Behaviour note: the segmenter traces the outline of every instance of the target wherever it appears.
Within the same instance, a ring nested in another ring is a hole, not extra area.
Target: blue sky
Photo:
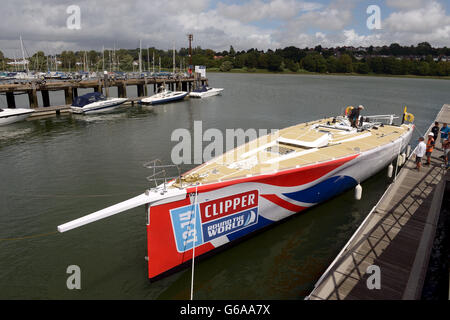
[[[18,39],[21,34],[29,51],[43,50],[50,53],[65,50],[77,50],[111,48],[115,45],[119,48],[135,48],[141,38],[144,46],[153,46],[164,49],[172,48],[174,42],[177,48],[187,46],[186,34],[194,33],[194,45],[221,51],[233,46],[236,50],[245,50],[250,48],[271,49],[289,46],[312,47],[320,44],[324,47],[339,46],[351,46],[388,45],[396,41],[403,45],[411,45],[426,41],[435,46],[450,46],[450,0],[261,0],[231,1],[221,0],[168,0],[164,1],[146,0],[99,0],[94,2],[87,0],[17,0],[3,2],[0,14],[0,49],[8,55],[18,54]],[[69,5],[79,5],[81,14],[81,28],[77,30],[68,30],[66,21],[68,17],[66,10]],[[366,25],[368,17],[366,10],[369,5],[378,5],[381,13],[381,30],[369,30]]]

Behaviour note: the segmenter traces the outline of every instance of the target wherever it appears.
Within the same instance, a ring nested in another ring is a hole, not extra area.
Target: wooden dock
[[[371,300],[375,299],[390,300],[413,300],[420,299],[441,206],[445,184],[450,178],[449,173],[441,167],[443,161],[440,157],[444,152],[435,149],[432,154],[432,165],[423,167],[419,173],[415,168],[414,156],[410,157],[395,180],[389,187],[382,197],[316,284],[313,290],[307,299],[312,300]],[[444,105],[435,120],[441,123],[450,123],[450,105]],[[369,289],[368,282],[372,283],[375,268],[369,266],[379,266],[380,288]]]
[[[64,110],[66,105],[71,105],[73,101],[78,95],[78,89],[93,89],[94,92],[105,92],[106,96],[109,96],[109,88],[113,87],[117,87],[119,98],[127,98],[127,86],[137,86],[138,97],[146,97],[150,95],[148,88],[153,86],[153,92],[156,93],[159,86],[163,84],[167,86],[170,90],[191,91],[197,82],[201,84],[208,84],[208,79],[195,76],[196,77],[185,78],[133,78],[124,80],[120,80],[105,78],[101,78],[94,80],[89,80],[79,81],[75,80],[53,81],[37,81],[14,83],[8,83],[0,84],[0,94],[4,94],[6,97],[8,108],[16,108],[15,95],[22,94],[27,94],[30,108],[36,109],[35,114],[45,113],[50,113],[59,109]],[[64,91],[65,101],[65,106],[52,106],[49,93],[51,91]],[[38,91],[42,96],[43,107],[38,105]],[[57,108],[54,110],[40,110],[43,108],[51,108],[49,107]]]

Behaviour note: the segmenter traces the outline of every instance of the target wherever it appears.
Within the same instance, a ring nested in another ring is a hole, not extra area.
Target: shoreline
[[[249,71],[242,69],[233,69],[229,71],[225,72],[218,70],[218,68],[211,68],[206,70],[208,72],[215,73],[231,73],[254,74],[270,74],[293,75],[308,75],[331,76],[345,76],[368,77],[380,77],[397,78],[420,79],[450,80],[450,76],[441,76],[443,77],[435,76],[429,76],[407,75],[403,75],[381,74],[370,74],[348,73],[323,73],[303,71],[300,72],[286,71],[273,72],[266,69],[255,69],[255,71]]]

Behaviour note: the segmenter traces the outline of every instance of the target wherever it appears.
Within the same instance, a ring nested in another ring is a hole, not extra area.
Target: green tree
[[[327,68],[328,72],[332,73],[336,73],[337,71],[337,59],[333,56],[329,56],[326,61],[327,65]]]
[[[360,62],[356,64],[356,72],[362,74],[368,74],[370,72],[370,68],[367,62]]]
[[[220,67],[220,71],[225,72],[231,71],[233,67],[233,65],[231,61],[226,61],[222,63]]]
[[[258,57],[258,62],[257,67],[260,69],[268,69],[268,55],[266,54],[260,54]]]
[[[267,55],[267,69],[270,71],[275,71],[273,72],[282,71],[282,58],[278,55],[274,53],[270,53],[268,54]]]
[[[324,57],[320,54],[316,53],[311,53],[306,56],[302,61],[303,68],[308,71],[312,72],[316,72],[325,73],[327,70],[327,62]]]
[[[236,53],[233,47],[234,46],[230,46],[229,55],[233,57],[237,54]]]
[[[298,71],[299,67],[297,63],[296,63],[290,59],[284,59],[284,63],[286,68],[293,72],[294,72]]]
[[[349,73],[353,72],[352,59],[348,54],[342,54],[339,58],[337,64],[337,72],[344,73]]]
[[[420,62],[418,66],[417,71],[419,75],[425,76],[430,74],[430,66],[428,62],[423,61],[421,62]]]

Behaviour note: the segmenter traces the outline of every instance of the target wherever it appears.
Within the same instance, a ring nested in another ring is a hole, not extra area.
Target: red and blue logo
[[[204,243],[210,242],[215,239],[249,227],[258,223],[258,199],[259,195],[257,190],[254,190],[246,192],[208,201],[195,205],[194,204],[170,210],[170,214],[178,253],[179,252],[184,252],[193,248],[195,242],[196,247]]]

